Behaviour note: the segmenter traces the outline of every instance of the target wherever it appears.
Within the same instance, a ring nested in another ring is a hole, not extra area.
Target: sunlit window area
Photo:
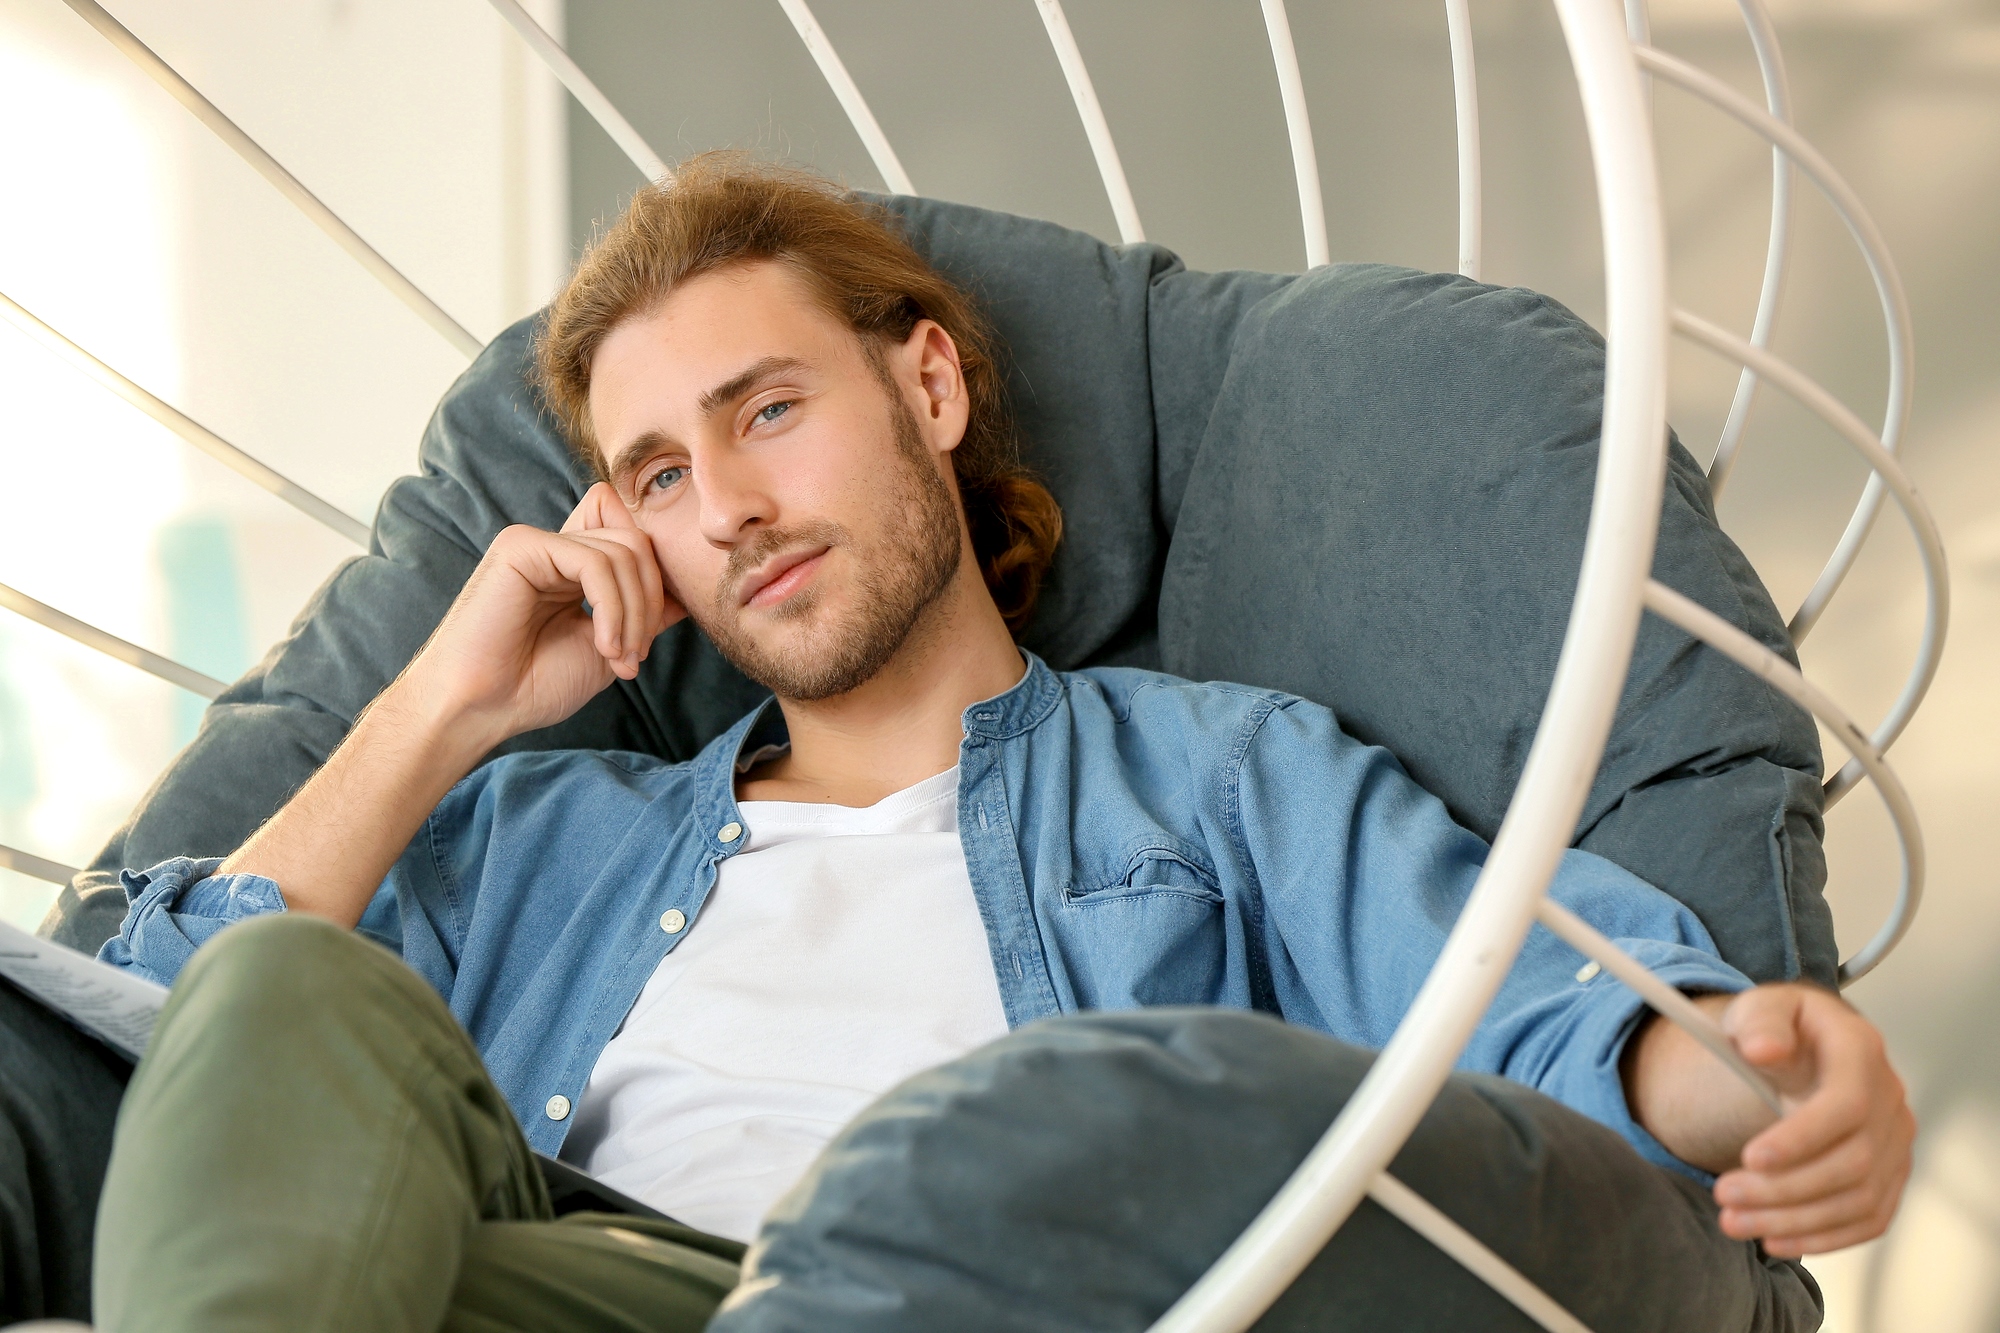
[[[11,0],[0,11],[0,96],[9,125],[0,155],[10,206],[0,218],[0,291],[37,321],[247,454],[366,525],[389,481],[412,468],[423,421],[464,361],[142,70],[63,5]],[[534,309],[553,287],[568,256],[560,89],[505,26],[484,10],[446,5],[124,6],[121,21],[202,85],[206,94],[482,337]],[[358,548],[124,401],[15,321],[0,321],[0,489],[10,510],[0,529],[0,584],[222,683],[235,680],[282,638],[314,589]],[[85,866],[197,727],[205,699],[7,612],[0,630],[0,843],[60,865]],[[0,868],[0,914],[31,929],[53,901],[53,884]]]

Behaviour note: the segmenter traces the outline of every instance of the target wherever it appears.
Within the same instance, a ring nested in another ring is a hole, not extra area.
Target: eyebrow
[[[807,363],[796,357],[773,355],[761,359],[703,393],[698,402],[698,408],[703,417],[709,417],[743,397],[766,381],[793,372],[808,368]],[[672,445],[672,441],[660,430],[647,430],[619,450],[607,467],[607,477],[615,483],[620,482],[649,455]]]

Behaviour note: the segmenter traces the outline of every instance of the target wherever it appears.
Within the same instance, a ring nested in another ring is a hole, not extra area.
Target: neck
[[[929,608],[898,652],[864,685],[844,695],[816,701],[779,700],[790,733],[790,751],[737,780],[738,799],[801,801],[863,807],[948,769],[958,761],[964,709],[1012,688],[1024,676],[1024,661],[979,575],[976,561],[967,558],[945,593]]]

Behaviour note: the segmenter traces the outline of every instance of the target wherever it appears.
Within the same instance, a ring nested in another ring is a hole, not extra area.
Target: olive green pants
[[[502,1333],[672,1333],[701,1329],[737,1282],[743,1246],[673,1224],[598,1213],[554,1219],[545,1185],[519,1127],[470,1040],[435,992],[387,951],[319,919],[281,915],[234,926],[197,955],[182,975],[123,1102],[98,1218],[93,1296],[99,1329],[137,1333],[334,1333]]]

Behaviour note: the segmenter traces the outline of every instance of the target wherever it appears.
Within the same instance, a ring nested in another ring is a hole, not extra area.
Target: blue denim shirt
[[[1350,739],[1325,707],[1279,693],[1116,667],[1058,674],[1030,655],[1022,681],[963,714],[957,825],[1009,1025],[1076,1010],[1190,1004],[1256,1008],[1370,1049],[1385,1044],[1433,962],[1488,852],[1383,750]],[[748,844],[733,788],[739,761],[784,738],[782,714],[768,703],[681,765],[626,752],[531,752],[499,758],[465,779],[438,806],[375,896],[359,928],[395,950],[436,988],[471,1035],[537,1151],[556,1154],[571,1121],[548,1118],[551,1097],[577,1100],[596,1061],[663,957],[696,930],[719,863]],[[1619,1055],[1643,1007],[1609,975],[1579,972],[1583,958],[1538,925],[1458,1064],[1529,1084],[1620,1132],[1652,1161],[1680,1165],[1628,1116],[1618,1072]],[[214,874],[218,861],[177,860],[124,878],[131,907],[102,959],[169,984],[202,941],[237,919],[285,908],[275,883],[257,876]],[[1680,988],[1737,991],[1750,983],[1722,961],[1690,910],[1607,860],[1574,849],[1564,856],[1552,894]]]

